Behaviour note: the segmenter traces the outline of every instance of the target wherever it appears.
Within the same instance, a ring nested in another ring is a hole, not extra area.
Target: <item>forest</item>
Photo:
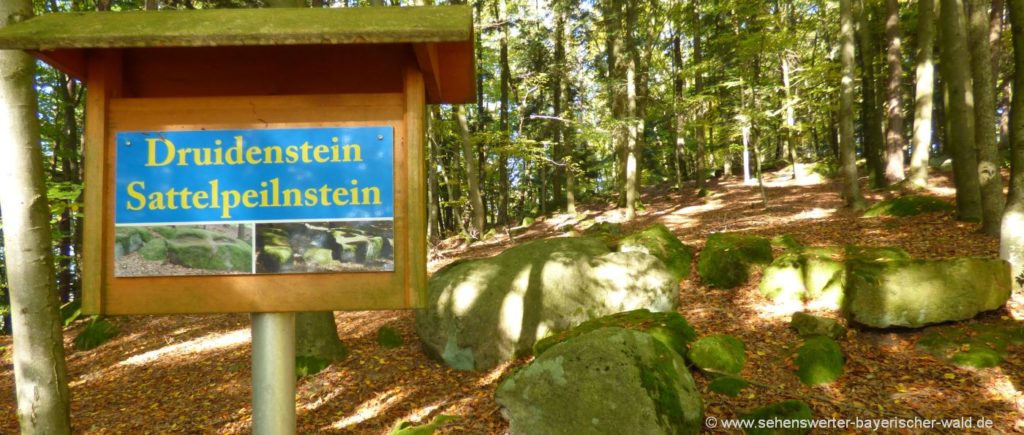
[[[470,0],[19,0],[0,6],[5,26],[15,15],[281,7],[348,8],[465,5],[472,9],[476,102],[426,106],[426,219],[430,281],[424,310],[302,313],[298,318],[298,428],[301,433],[414,433],[402,424],[444,433],[569,433],[584,427],[616,434],[649,427],[651,433],[741,432],[726,422],[823,419],[930,420],[969,418],[974,426],[945,428],[939,432],[1024,432],[1024,93],[1024,0]],[[34,61],[31,80],[39,135],[31,151],[41,160],[49,227],[43,242],[51,249],[31,266],[11,256],[5,245],[20,237],[0,220],[0,387],[13,393],[0,402],[0,433],[245,432],[252,420],[247,315],[81,316],[86,103],[89,91],[81,81],[41,61]],[[17,363],[16,282],[33,282],[30,270],[51,278],[32,284],[59,303],[59,371],[55,396],[24,398]],[[573,390],[544,389],[543,366],[556,355],[639,365],[634,388],[627,393],[581,374]],[[117,232],[125,263],[151,267],[190,267],[145,247],[153,236],[170,252],[180,229],[158,235]],[[603,411],[613,423],[552,422],[573,399],[583,406],[600,410],[605,397],[638,395],[627,410]],[[360,260],[390,264],[391,228],[361,237]],[[287,254],[260,268],[287,270],[293,246]],[[0,101],[18,92],[6,71]],[[459,311],[457,298],[472,286],[471,308]],[[685,364],[665,375],[665,352]],[[263,249],[273,243],[262,233],[245,235]],[[48,410],[40,421],[25,411],[33,403]],[[509,308],[507,295],[518,295],[519,308]]]

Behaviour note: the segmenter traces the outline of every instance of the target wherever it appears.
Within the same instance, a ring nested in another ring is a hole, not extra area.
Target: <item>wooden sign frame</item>
[[[152,314],[396,309],[422,307],[426,286],[426,213],[424,139],[425,94],[424,76],[414,63],[404,66],[402,92],[391,93],[143,98],[122,98],[120,56],[105,52],[89,63],[87,111],[85,219],[83,254],[83,312],[101,314]],[[326,127],[391,126],[394,130],[394,272],[322,273],[152,277],[116,277],[114,269],[114,219],[115,135],[117,131]]]

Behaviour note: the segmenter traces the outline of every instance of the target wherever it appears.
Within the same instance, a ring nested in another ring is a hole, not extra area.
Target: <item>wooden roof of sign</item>
[[[84,77],[87,51],[140,48],[376,44],[402,44],[411,46],[426,81],[429,103],[470,103],[475,97],[472,10],[467,6],[430,6],[423,7],[299,8],[182,10],[56,13],[42,15],[0,29],[0,49],[19,49],[29,51],[41,59],[76,77]]]

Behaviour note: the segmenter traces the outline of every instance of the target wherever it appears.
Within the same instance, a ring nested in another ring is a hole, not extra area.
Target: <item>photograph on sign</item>
[[[118,132],[116,138],[115,275],[119,277],[213,274],[310,273],[374,271],[393,271],[394,213],[393,164],[393,129],[388,126],[362,127]]]

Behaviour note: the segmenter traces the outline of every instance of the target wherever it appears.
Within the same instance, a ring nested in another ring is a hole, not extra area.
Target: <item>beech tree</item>
[[[1011,149],[1011,172],[1008,199],[1002,222],[1000,245],[1000,256],[1011,263],[1016,288],[1019,289],[1024,281],[1024,91],[1024,29],[1024,0],[1011,0],[1007,2],[1010,18],[1013,48],[1013,90],[1009,134]]]
[[[39,132],[37,96],[33,84],[35,60],[22,51],[0,50],[0,127],[0,147],[3,157],[0,161],[0,207],[3,211],[3,238],[7,281],[9,286],[13,337],[13,357],[19,426],[23,434],[70,434],[70,397],[64,355],[58,296],[50,230],[50,211],[47,199]],[[27,0],[0,1],[0,26],[6,26],[31,17],[33,13],[32,4]]]

